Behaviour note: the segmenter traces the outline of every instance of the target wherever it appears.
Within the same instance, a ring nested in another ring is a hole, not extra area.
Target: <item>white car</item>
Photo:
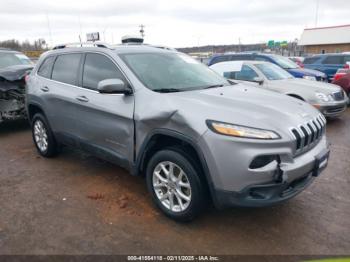
[[[335,85],[327,83],[303,79],[294,77],[289,73],[281,68],[269,62],[253,61],[230,61],[228,62],[221,62],[210,66],[211,69],[228,79],[238,82],[243,82],[258,87],[285,94],[291,96],[309,103],[320,110],[326,117],[337,117],[343,113],[346,110],[348,102],[348,97],[342,89]]]

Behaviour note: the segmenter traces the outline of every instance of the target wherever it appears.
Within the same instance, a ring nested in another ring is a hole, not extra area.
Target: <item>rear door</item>
[[[50,57],[46,59],[38,70],[38,74],[40,82],[38,91],[43,99],[42,99],[41,104],[43,104],[45,113],[49,121],[51,127],[58,137],[63,134],[72,135],[76,132],[78,126],[75,120],[77,116],[74,114],[76,113],[75,108],[76,101],[75,100],[75,92],[77,87],[80,64],[81,64],[82,54],[78,53],[70,53]]]
[[[344,56],[340,55],[328,55],[322,62],[323,72],[327,74],[327,76],[330,81],[333,79],[336,72],[339,68],[343,68],[345,64]]]
[[[75,110],[76,122],[79,127],[77,133],[83,147],[88,150],[92,151],[100,156],[126,167],[133,158],[133,143],[134,125],[133,121],[134,105],[134,95],[112,94],[102,94],[97,91],[97,86],[100,81],[107,79],[113,79],[117,78],[122,80],[129,85],[127,80],[116,64],[113,59],[102,53],[86,53],[84,56],[83,66],[81,72],[80,87],[76,89],[75,96]]]

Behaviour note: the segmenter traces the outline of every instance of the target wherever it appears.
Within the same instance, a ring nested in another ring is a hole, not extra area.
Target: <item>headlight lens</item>
[[[316,81],[316,77],[312,76],[308,76],[307,75],[303,76],[303,79],[309,80]]]
[[[275,139],[279,139],[280,137],[277,133],[273,131],[255,128],[237,125],[220,122],[209,120],[208,119],[207,124],[210,129],[216,133],[224,135],[245,138],[260,139],[271,140]]]
[[[330,97],[323,93],[315,93],[316,96],[320,101],[325,102],[329,102],[331,100]]]

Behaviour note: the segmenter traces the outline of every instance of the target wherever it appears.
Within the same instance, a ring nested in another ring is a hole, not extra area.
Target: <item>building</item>
[[[298,44],[304,47],[304,52],[307,54],[335,53],[340,53],[350,51],[350,25],[342,25],[340,26],[324,27],[304,29],[300,40]]]

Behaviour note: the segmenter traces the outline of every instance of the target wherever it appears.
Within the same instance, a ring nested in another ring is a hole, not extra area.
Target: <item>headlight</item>
[[[325,95],[327,94],[321,93],[315,93],[316,97],[323,102],[329,102],[331,100],[330,96]]]
[[[312,76],[308,76],[307,75],[303,76],[303,79],[309,80],[316,81],[316,77]]]
[[[224,135],[244,138],[261,139],[271,140],[275,139],[279,139],[280,137],[277,133],[273,131],[255,128],[237,125],[207,120],[207,124],[210,129],[216,133]]]

